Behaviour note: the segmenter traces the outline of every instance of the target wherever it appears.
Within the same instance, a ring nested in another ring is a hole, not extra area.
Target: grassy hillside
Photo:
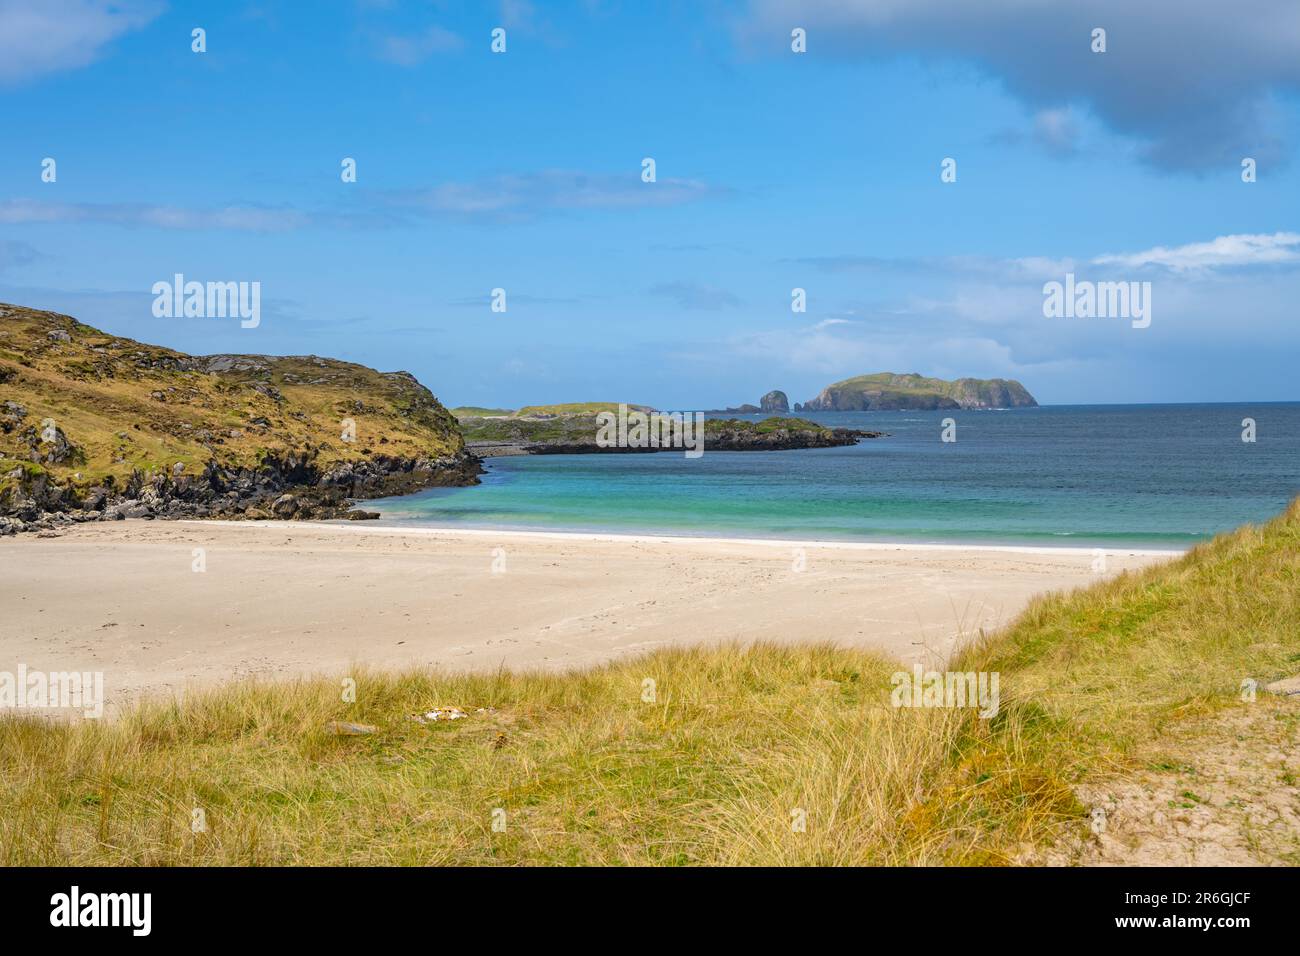
[[[1013,380],[964,378],[953,381],[924,377],[915,373],[901,374],[885,372],[851,378],[830,385],[815,398],[802,405],[803,411],[826,410],[869,410],[956,408],[995,408],[1033,406],[1038,403],[1019,382]]]
[[[406,372],[381,373],[359,365],[315,356],[283,357],[232,355],[199,357],[110,335],[67,316],[0,304],[0,497],[44,477],[53,484],[84,491],[96,486],[125,487],[134,473],[196,476],[211,463],[228,470],[258,469],[267,459],[309,461],[322,471],[337,463],[373,461],[377,458],[443,460],[462,455],[465,448],[455,420],[428,390]],[[350,421],[354,440],[343,440]]]
[[[422,672],[362,675],[355,704],[341,703],[337,681],[234,685],[176,703],[147,703],[111,723],[56,724],[0,717],[0,862],[7,864],[524,863],[661,864],[969,864],[1088,859],[1090,786],[1117,780],[1171,781],[1180,802],[1160,807],[1175,834],[1182,813],[1208,813],[1229,821],[1243,793],[1215,804],[1202,784],[1202,755],[1228,748],[1271,789],[1243,839],[1262,862],[1300,863],[1300,845],[1275,825],[1295,795],[1294,759],[1300,700],[1239,695],[1243,678],[1267,680],[1300,671],[1300,503],[1281,518],[1214,539],[1181,559],[1076,592],[1039,599],[1008,629],[971,646],[953,667],[1001,673],[1001,710],[991,721],[954,709],[895,709],[889,705],[893,664],[872,654],[817,646],[673,650],[567,675],[498,673],[462,676]],[[461,707],[465,720],[420,724],[408,716],[442,706]],[[339,737],[327,728],[334,719],[375,726],[372,734]],[[205,810],[207,832],[190,832],[195,807]],[[807,815],[805,832],[790,826],[799,810]],[[492,829],[496,808],[504,811],[505,831]],[[1284,741],[1280,750],[1254,746],[1265,738]],[[643,700],[646,677],[654,681],[653,703]]]

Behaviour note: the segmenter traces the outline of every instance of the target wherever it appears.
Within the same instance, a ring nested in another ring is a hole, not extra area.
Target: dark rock
[[[52,527],[52,521],[107,520],[203,517],[266,519],[308,518],[327,519],[348,517],[353,500],[411,493],[425,488],[476,484],[483,470],[479,457],[465,452],[444,458],[376,456],[368,460],[331,463],[328,468],[317,466],[314,449],[282,457],[268,455],[257,468],[232,468],[210,460],[199,474],[179,474],[167,467],[156,473],[133,472],[120,487],[110,481],[82,492],[57,483],[46,474],[27,477],[17,468],[18,488],[8,490],[0,503],[0,535]],[[377,519],[378,512],[359,512],[351,520]]]
[[[109,493],[107,489],[101,486],[97,486],[88,490],[83,498],[83,508],[90,511],[102,511],[107,503]]]
[[[22,434],[22,438],[29,447],[29,460],[46,465],[60,464],[78,459],[78,450],[69,440],[61,428],[48,423],[38,432],[35,427],[29,426]]]
[[[774,390],[764,395],[760,401],[760,408],[762,412],[770,413],[785,414],[789,412],[788,396],[782,391]]]
[[[26,407],[17,402],[6,400],[0,407],[0,431],[8,433],[21,424],[27,413]]]

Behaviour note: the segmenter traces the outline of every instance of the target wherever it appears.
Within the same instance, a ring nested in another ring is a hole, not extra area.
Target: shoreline
[[[665,544],[692,542],[720,545],[754,545],[827,549],[881,551],[985,552],[1046,555],[1067,554],[1092,556],[1099,546],[1069,545],[1026,545],[991,543],[947,543],[884,541],[853,541],[830,539],[794,539],[763,537],[576,531],[528,529],[431,526],[388,523],[337,521],[197,520],[181,519],[174,523],[182,525],[202,525],[310,528],[376,534],[405,534],[439,536],[529,537],[550,540],[595,541]],[[1187,553],[1191,548],[1149,548],[1122,546],[1101,547],[1109,553],[1143,557],[1178,557]]]
[[[365,669],[475,673],[495,670],[567,672],[624,660],[661,648],[761,642],[782,645],[826,644],[868,650],[908,667],[917,662],[938,665],[968,643],[1007,624],[1038,596],[1082,587],[1177,558],[1176,552],[1110,551],[1103,570],[1094,571],[1092,549],[827,542],[439,528],[373,527],[368,522],[128,520],[79,524],[53,537],[23,536],[0,543],[0,576],[10,597],[0,624],[0,670],[102,672],[109,712],[145,697],[172,697],[246,678],[280,680]]]

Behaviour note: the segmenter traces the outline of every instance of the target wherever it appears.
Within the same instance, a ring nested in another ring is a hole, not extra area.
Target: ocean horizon
[[[838,448],[761,452],[709,451],[694,461],[677,452],[528,456],[486,459],[482,484],[365,502],[364,508],[381,512],[380,524],[686,536],[946,544],[1183,549],[1245,523],[1261,522],[1277,514],[1300,490],[1300,402],[1050,406],[1017,409],[792,413],[829,426],[889,432],[887,437]],[[955,420],[955,441],[942,442],[944,420]],[[1255,421],[1254,441],[1243,441],[1245,418]],[[708,416],[762,420],[765,414],[729,415]]]

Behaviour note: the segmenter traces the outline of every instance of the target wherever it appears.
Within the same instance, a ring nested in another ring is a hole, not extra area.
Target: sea
[[[1245,523],[1267,521],[1300,492],[1300,403],[1047,406],[1021,409],[809,413],[801,416],[829,426],[888,432],[886,437],[837,448],[768,452],[710,452],[690,460],[681,452],[530,456],[487,459],[482,484],[367,502],[384,525],[841,541],[1182,549]],[[954,441],[944,441],[945,419],[952,419]]]

